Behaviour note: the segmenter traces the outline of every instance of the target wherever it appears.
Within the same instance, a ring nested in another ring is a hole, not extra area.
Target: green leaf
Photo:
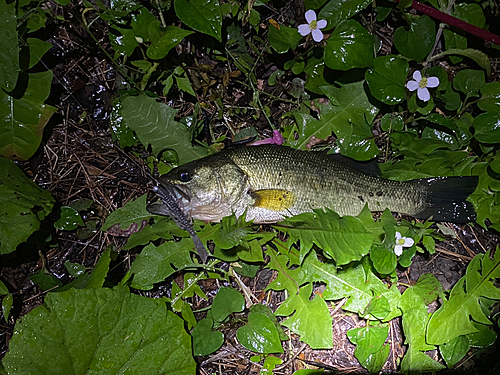
[[[0,280],[0,295],[6,295],[10,293],[6,285]]]
[[[292,295],[279,306],[275,313],[276,316],[288,316],[292,314],[294,315],[285,320],[282,324],[301,337],[301,341],[307,344],[313,349],[329,349],[333,348],[333,342],[332,317],[330,316],[328,308],[324,300],[317,294],[311,301],[310,298],[312,291],[312,284],[308,283],[307,285],[301,288],[299,295]]]
[[[166,240],[173,240],[172,233],[179,237],[187,237],[189,236],[187,232],[180,230],[173,220],[166,217],[156,217],[154,223],[145,227],[141,231],[132,233],[128,239],[127,243],[122,248],[122,250],[128,250],[140,245],[144,245],[162,238]]]
[[[63,206],[61,209],[61,213],[60,217],[54,224],[55,228],[61,230],[66,230],[70,231],[85,225],[82,218],[78,212],[71,207]]]
[[[437,300],[438,296],[441,296],[443,292],[443,287],[440,281],[432,274],[427,273],[420,276],[416,284],[412,288],[413,292],[419,295],[422,299],[425,305],[428,305],[434,301]]]
[[[113,48],[116,52],[130,56],[134,53],[135,48],[139,46],[133,29],[128,29],[122,28],[116,27],[110,27],[109,36],[110,41]]]
[[[275,325],[271,319],[265,315],[255,312],[250,312],[248,316],[248,323],[237,330],[236,335],[240,344],[241,344],[247,349],[254,352],[267,354],[270,353],[283,353],[283,350],[278,332]]]
[[[206,318],[198,322],[191,333],[193,340],[193,354],[196,356],[205,356],[210,354],[216,351],[223,345],[224,341],[224,336],[222,332],[217,331],[213,331],[214,320]]]
[[[422,16],[411,21],[409,30],[407,30],[402,26],[397,29],[394,34],[394,45],[400,53],[409,58],[418,61],[422,61],[431,50],[434,44],[436,34],[434,21],[430,18],[426,16]]]
[[[152,59],[161,59],[165,57],[171,49],[177,45],[187,36],[193,34],[193,31],[185,30],[179,28],[175,26],[169,25],[165,30],[160,33],[158,29],[153,29],[153,36],[150,30],[151,44],[147,50],[147,56]]]
[[[154,216],[146,210],[147,194],[143,194],[143,195],[134,200],[129,201],[122,207],[112,212],[107,218],[101,229],[103,231],[107,231],[116,236],[129,236],[133,233],[141,230],[147,224],[149,219]]]
[[[62,286],[62,281],[52,274],[49,273],[43,269],[40,269],[40,271],[30,277],[30,279],[33,283],[37,284],[42,291],[46,291],[54,289],[58,287]]]
[[[312,9],[314,10],[319,8],[325,4],[328,0],[305,0],[304,3],[305,10],[306,9]]]
[[[239,292],[234,289],[226,287],[221,287],[217,293],[213,301],[211,309],[211,317],[215,322],[220,323],[224,321],[229,315],[235,312],[242,312],[245,308],[245,300],[243,296]]]
[[[389,330],[389,325],[382,325],[380,326],[368,326],[359,328],[355,328],[347,331],[347,336],[352,343],[356,345],[355,356],[363,367],[364,367],[371,373],[378,373],[383,366],[389,354],[390,345],[384,345],[384,343],[387,338]]]
[[[500,113],[500,82],[489,82],[484,85],[480,90],[481,94],[481,98],[478,104],[479,108],[484,111],[496,113]]]
[[[369,34],[367,30],[357,22],[353,20],[348,20],[340,23],[328,39],[325,49],[324,59],[327,66],[332,69],[341,70],[345,71],[354,68],[363,68],[371,66],[373,62],[374,44],[373,36]]]
[[[29,46],[30,55],[30,59],[28,68],[31,68],[38,63],[46,52],[48,52],[52,46],[52,44],[41,40],[37,38],[27,38],[26,40]]]
[[[326,209],[326,211],[316,210],[311,213],[304,213],[287,219],[273,226],[283,232],[287,233],[290,237],[288,241],[292,244],[297,243],[300,239],[300,260],[302,261],[310,251],[314,244],[321,248],[326,254],[334,259],[337,266],[347,264],[353,261],[358,260],[368,253],[373,242],[374,238],[373,234],[366,230],[360,219],[350,216],[345,216],[341,218],[334,212]]]
[[[366,80],[371,93],[376,99],[382,101],[383,103],[393,105],[401,102],[406,98],[405,83],[409,69],[409,64],[407,60],[398,57],[394,55],[387,56],[381,56],[374,59],[374,67],[366,72],[365,75]]]
[[[69,262],[71,261],[67,260],[64,263],[65,268],[67,269],[71,276],[76,277],[83,275],[87,268],[83,265],[78,263]]]
[[[8,294],[4,296],[2,300],[2,313],[4,318],[6,322],[8,322],[8,318],[10,314],[11,309],[13,304],[13,298],[12,294]]]
[[[382,117],[381,122],[381,127],[383,131],[390,131],[388,132],[397,131],[402,131],[404,127],[404,122],[403,118],[399,115],[394,116],[394,114],[388,113]]]
[[[268,38],[269,42],[274,50],[279,53],[283,53],[287,52],[291,48],[293,51],[297,47],[300,42],[302,38],[297,29],[283,25],[279,25],[279,29],[274,26],[271,22],[268,29]]]
[[[16,164],[0,156],[0,254],[7,254],[12,252],[16,249],[17,245],[27,240],[30,235],[39,229],[42,220],[51,213],[54,203],[54,199],[49,192],[42,189],[25,176]]]
[[[174,76],[179,90],[183,91],[195,97],[196,97],[196,94],[193,89],[190,82],[188,78],[182,77]]]
[[[474,138],[480,142],[487,143],[500,143],[500,113],[484,113],[474,118],[474,131],[475,129]]]
[[[0,39],[2,42],[2,53],[0,53],[0,88],[1,88],[7,91],[12,91],[16,85],[20,68],[19,65],[19,52],[17,27],[16,6],[16,2],[12,1],[13,2],[2,1],[0,4],[0,23],[2,26],[0,29]]]
[[[396,269],[397,263],[397,257],[393,249],[391,250],[384,246],[376,246],[376,245],[371,248],[370,253],[370,259],[372,259],[374,267],[379,274],[383,275],[387,275],[392,273]]]
[[[214,37],[220,42],[222,41],[222,15],[219,2],[218,0],[175,0],[174,5],[175,11],[180,20],[193,29]]]
[[[129,128],[135,132],[140,140],[147,148],[150,144],[155,155],[167,149],[173,150],[177,153],[180,165],[207,155],[208,153],[205,148],[191,145],[192,133],[186,126],[174,120],[177,110],[162,103],[158,102],[154,99],[144,95],[134,97],[130,96],[124,99],[121,111],[126,124]]]
[[[500,289],[493,284],[492,279],[496,278],[500,278],[500,251],[496,251],[493,259],[490,259],[490,250],[483,254],[478,254],[468,265],[465,276],[461,278],[453,288],[448,300],[443,301],[443,305],[435,312],[429,322],[427,333],[427,342],[438,345],[449,342],[459,336],[476,332],[477,330],[471,322],[470,317],[476,322],[488,325],[492,324],[491,322],[481,309],[479,303],[479,297],[484,297],[492,299],[500,300]]]
[[[220,226],[216,236],[214,238],[215,245],[223,249],[230,249],[239,245],[249,249],[250,247],[248,243],[249,235],[253,234],[253,230],[250,226],[252,222],[246,222],[244,215],[237,217],[233,213],[233,215],[222,218]]]
[[[439,346],[439,350],[449,369],[450,368],[463,358],[466,355],[470,348],[469,340],[467,336],[459,336],[447,343]]]
[[[434,61],[432,60],[440,59],[445,56],[450,55],[459,55],[467,57],[473,60],[482,68],[486,71],[486,75],[489,76],[491,73],[491,64],[489,56],[482,52],[478,50],[472,49],[452,49],[445,51],[433,56],[429,61]]]
[[[162,299],[150,299],[130,293],[126,287],[117,287],[113,289],[73,289],[60,293],[49,293],[45,299],[45,305],[38,307],[24,317],[17,325],[9,344],[9,350],[2,362],[9,373],[64,374],[117,374],[165,373],[180,375],[194,375],[196,371],[196,364],[191,355],[191,339],[184,329],[183,320],[167,310],[165,303]]]
[[[369,0],[331,0],[320,11],[318,16],[318,20],[325,19],[328,24],[327,29],[331,29],[337,27],[342,21],[347,20],[358,13],[362,10],[366,8],[372,2]]]
[[[266,305],[261,304],[259,303],[260,304],[255,304],[250,307],[250,312],[253,313],[259,313],[264,315],[270,319],[276,327],[279,337],[280,341],[285,341],[289,340],[289,338],[281,327],[276,317],[270,308]]]
[[[45,72],[28,74],[28,84],[22,98],[17,99],[10,96],[2,90],[0,92],[0,150],[3,155],[12,159],[23,160],[27,160],[36,152],[40,145],[42,138],[44,128],[51,116],[57,109],[43,103],[49,96],[53,74],[50,70]]]
[[[468,96],[478,96],[478,90],[484,86],[485,82],[485,76],[483,71],[474,70],[470,69],[466,69],[458,72],[455,77],[453,81],[453,87],[457,90],[462,92]]]

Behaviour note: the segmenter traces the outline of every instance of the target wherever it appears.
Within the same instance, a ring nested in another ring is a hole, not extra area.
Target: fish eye
[[[183,171],[185,172],[180,172],[179,176],[179,180],[183,182],[187,182],[191,180],[191,176],[190,176],[189,172]]]

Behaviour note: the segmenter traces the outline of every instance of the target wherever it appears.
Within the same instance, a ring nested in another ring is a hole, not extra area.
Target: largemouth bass
[[[432,216],[433,220],[461,223],[475,220],[474,206],[465,199],[474,191],[478,182],[477,176],[459,177],[437,177],[399,182],[385,179],[366,173],[351,160],[322,152],[302,151],[280,146],[244,146],[226,150],[176,168],[159,178],[176,187],[179,207],[188,216],[208,222],[216,222],[233,213],[239,216],[246,212],[246,218],[257,223],[273,223],[294,215],[320,208],[329,208],[341,215],[358,215],[366,204],[371,211],[382,211],[386,209],[418,218],[426,219]]]

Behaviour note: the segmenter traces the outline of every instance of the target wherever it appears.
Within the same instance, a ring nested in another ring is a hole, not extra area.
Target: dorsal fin
[[[379,168],[378,164],[376,160],[366,161],[358,161],[340,154],[338,153],[333,153],[331,154],[327,154],[330,158],[336,162],[345,164],[353,168],[366,174],[379,177],[381,176],[381,172]]]

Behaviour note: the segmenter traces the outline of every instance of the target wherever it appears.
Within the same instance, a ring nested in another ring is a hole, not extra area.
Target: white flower
[[[396,244],[394,250],[395,254],[398,256],[402,255],[403,249],[403,247],[410,247],[414,245],[414,241],[412,238],[402,237],[400,233],[396,231]]]
[[[410,91],[415,91],[417,88],[417,95],[419,99],[426,102],[430,100],[430,95],[429,91],[426,87],[432,88],[437,87],[441,81],[436,77],[422,77],[421,73],[418,70],[413,73],[413,79],[408,82],[406,86]]]
[[[317,21],[316,13],[312,10],[308,10],[305,14],[305,18],[308,24],[303,24],[298,26],[298,32],[303,36],[305,36],[312,32],[312,34],[314,41],[319,42],[323,40],[323,34],[320,29],[324,28],[328,25],[326,20],[321,20]]]

